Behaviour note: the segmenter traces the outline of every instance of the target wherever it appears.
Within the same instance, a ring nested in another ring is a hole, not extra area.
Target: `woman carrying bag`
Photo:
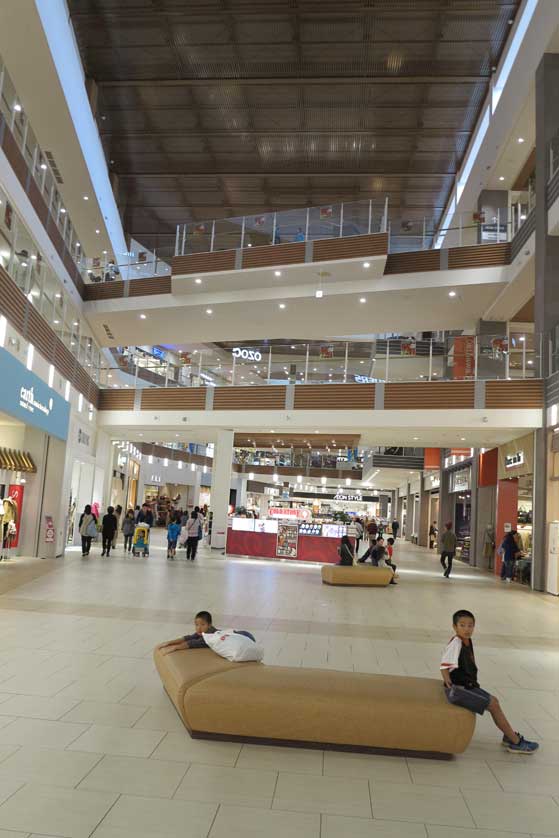
[[[92,540],[97,537],[97,518],[92,512],[91,505],[87,504],[84,509],[79,521],[79,532],[81,536],[82,544],[82,557],[88,556],[90,552]]]

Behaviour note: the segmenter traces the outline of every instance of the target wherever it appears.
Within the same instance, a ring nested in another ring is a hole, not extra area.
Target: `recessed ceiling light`
[[[78,321],[74,321],[73,324],[73,326],[78,326],[79,324],[79,322]]]
[[[366,298],[362,297],[359,300],[360,303],[366,303]]]
[[[107,255],[107,251],[105,250],[102,251],[103,255]]]
[[[212,315],[213,313],[213,309],[209,308],[205,310],[207,315]]]
[[[370,263],[368,262],[364,262],[363,265],[364,268],[368,268],[370,267]]]
[[[139,318],[145,320],[147,317],[147,315],[143,313],[142,312],[139,316],[141,317]]]
[[[280,309],[284,309],[286,308],[286,304],[284,303],[280,303],[279,306]]]
[[[65,214],[66,212],[65,208],[61,208],[60,211],[61,214]]]
[[[523,137],[518,137],[518,143],[524,143],[525,141]]]
[[[466,441],[466,438],[464,437],[459,438],[462,440],[460,441]]]
[[[499,181],[504,181],[505,179],[505,177],[503,176],[499,176]]]
[[[17,102],[14,106],[14,110],[17,112],[21,112],[22,110],[22,106],[18,103]]]
[[[47,169],[47,165],[45,163],[41,163],[40,167],[42,170],[46,170]]]
[[[452,298],[456,296],[456,292],[454,291],[449,291],[448,294],[448,296]]]
[[[196,278],[195,281],[196,284],[200,284],[202,283],[202,279],[200,278]]]
[[[280,270],[276,270],[275,269],[274,274],[276,277],[280,277],[282,275]]]
[[[88,201],[89,200],[89,196],[85,195],[84,194],[83,199],[84,201]]]
[[[320,299],[323,297],[323,293],[322,289],[317,289],[315,293],[315,297],[318,299]]]
[[[98,236],[100,234],[100,230],[98,229],[96,229],[95,232]]]
[[[79,247],[81,246],[80,243],[81,242],[76,242],[76,247],[80,248]]]
[[[57,319],[53,320],[53,322],[56,326],[57,325],[60,323],[60,320]]]

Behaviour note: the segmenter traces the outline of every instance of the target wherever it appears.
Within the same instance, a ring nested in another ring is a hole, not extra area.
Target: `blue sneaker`
[[[506,748],[510,744],[515,744],[505,735],[503,735],[501,742],[502,746]],[[518,737],[522,736],[518,733],[520,732],[515,732]]]
[[[524,737],[520,736],[520,741],[516,744],[511,742],[507,745],[507,749],[509,753],[531,754],[535,752],[539,747],[538,743],[529,741],[524,739]]]

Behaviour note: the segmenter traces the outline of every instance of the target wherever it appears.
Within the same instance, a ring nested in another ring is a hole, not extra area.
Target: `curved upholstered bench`
[[[351,566],[345,566],[334,564],[327,564],[322,566],[322,582],[326,584],[348,586],[388,586],[393,577],[393,571],[387,567],[368,566],[364,564]]]
[[[475,716],[470,711],[450,705],[446,700],[441,680],[387,675],[376,675],[315,669],[268,666],[256,663],[230,663],[209,650],[186,650],[164,656],[156,648],[154,659],[165,688],[190,734],[194,738],[319,748],[443,758],[463,752],[471,740],[475,725]]]

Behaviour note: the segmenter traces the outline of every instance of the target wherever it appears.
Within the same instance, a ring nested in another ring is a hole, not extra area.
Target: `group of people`
[[[520,535],[515,529],[506,533],[498,551],[502,559],[500,578],[506,583],[511,583],[514,575],[516,562],[524,556],[523,547]],[[448,579],[451,573],[457,545],[457,536],[453,529],[452,522],[447,522],[439,542],[440,554],[440,561],[443,568],[443,576]],[[490,545],[493,551],[495,547],[494,542]]]
[[[90,504],[86,505],[79,519],[79,531],[82,543],[82,557],[89,556],[92,543],[100,532],[102,541],[102,557],[110,557],[111,549],[116,548],[119,528],[124,536],[124,552],[131,553],[134,533],[136,525],[143,524],[152,529],[154,523],[154,514],[148,503],[128,509],[123,519],[122,516],[123,510],[121,505],[108,507],[99,524],[99,517]],[[205,515],[198,505],[191,511],[175,510],[167,526],[167,559],[175,559],[177,545],[186,547],[186,559],[195,561],[198,545],[203,536]]]

